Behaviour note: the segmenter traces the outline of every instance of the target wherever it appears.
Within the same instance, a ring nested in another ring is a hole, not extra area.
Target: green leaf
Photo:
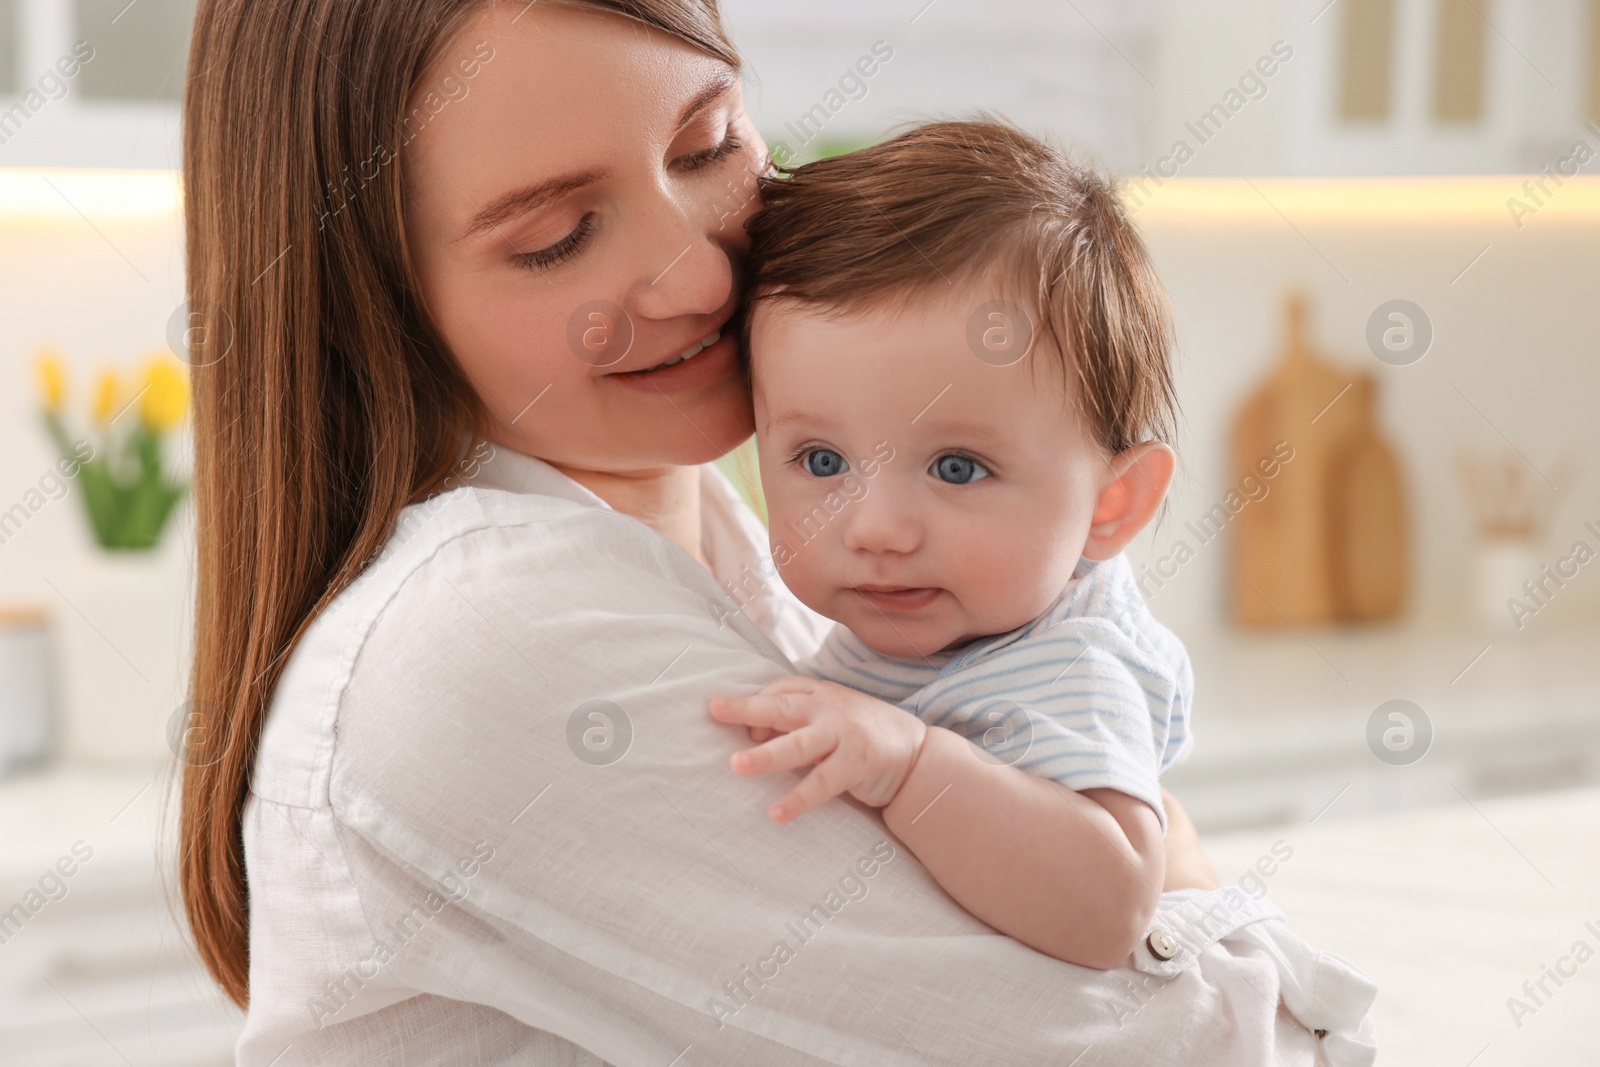
[[[93,460],[77,462],[75,447],[58,415],[45,413],[46,428],[64,457],[79,463],[77,477],[93,535],[100,546],[112,550],[150,549],[156,545],[188,487],[171,482],[164,468],[162,438],[142,425],[121,434],[109,427],[105,430]]]

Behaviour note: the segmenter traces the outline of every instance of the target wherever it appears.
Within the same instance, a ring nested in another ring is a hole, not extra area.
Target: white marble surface
[[[169,775],[158,768],[110,768],[58,765],[46,769],[23,772],[0,783],[0,893],[33,881],[76,841],[83,840],[96,854],[84,867],[86,872],[103,867],[153,864],[153,840]]]
[[[1442,717],[1464,716],[1481,726],[1514,725],[1522,716],[1538,716],[1554,702],[1585,698],[1591,717],[1600,698],[1600,628],[1587,624],[1527,628],[1523,633],[1464,625],[1396,625],[1369,627],[1312,627],[1254,632],[1223,625],[1178,629],[1192,657],[1196,674],[1196,720],[1204,742],[1231,745],[1272,734],[1305,733],[1345,724],[1353,714],[1363,719],[1378,704],[1393,697],[1413,700]]]
[[[1203,833],[1307,821],[1344,790],[1328,819],[1385,814],[1400,808],[1454,803],[1462,793],[1475,799],[1600,785],[1600,630],[1580,625],[1498,633],[1463,627],[1310,628],[1253,634],[1218,626],[1183,634],[1196,672],[1193,754],[1165,776],[1164,783],[1186,803]],[[1396,698],[1412,702],[1433,731],[1430,744],[1415,762],[1393,767],[1376,758],[1366,731],[1376,709]]]
[[[1206,837],[1205,845],[1224,881],[1235,882],[1281,841],[1294,852],[1263,881],[1303,938],[1352,961],[1377,980],[1381,1063],[1451,1067],[1561,1067],[1600,1064],[1600,933],[1600,880],[1600,788],[1487,800],[1458,796],[1452,804],[1355,818],[1340,814],[1348,792],[1314,821]],[[95,855],[70,880],[66,898],[46,905],[0,953],[0,1062],[23,1064],[224,1064],[239,1015],[219,1001],[180,939],[155,877],[153,844],[161,782],[147,772],[59,769],[0,784],[0,897],[9,907],[78,839],[93,846]],[[1517,1025],[1506,1003],[1583,939],[1596,954]]]
[[[232,1047],[242,1016],[217,993],[185,939],[178,904],[157,869],[156,826],[176,809],[163,803],[167,776],[154,770],[58,767],[0,782],[0,1063],[17,1067],[215,1067],[232,1062]]]
[[[1265,880],[1270,897],[1284,909],[1296,931],[1314,945],[1347,958],[1372,976],[1380,988],[1374,1012],[1379,1031],[1380,1064],[1453,1067],[1591,1067],[1600,1061],[1600,788],[1470,802],[1463,797],[1445,806],[1342,820],[1334,817],[1338,804],[1316,822],[1206,838],[1206,848],[1224,882],[1235,882],[1281,839],[1294,855]],[[1528,999],[1521,986],[1571,952],[1581,940],[1596,954],[1559,987],[1547,978],[1542,1006]],[[1536,1010],[1515,1021],[1506,1001],[1520,997]]]

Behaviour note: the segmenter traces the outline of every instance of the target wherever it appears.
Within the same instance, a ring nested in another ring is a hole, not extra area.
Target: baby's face
[[[1107,460],[1067,394],[1060,356],[1040,337],[1024,359],[1003,368],[979,359],[967,342],[972,310],[994,295],[975,287],[959,287],[906,309],[891,305],[832,318],[789,301],[760,303],[752,324],[752,366],[759,452],[774,557],[785,583],[807,606],[842,623],[878,653],[907,659],[1019,627],[1042,613],[1061,591],[1082,555],[1101,487],[1109,478]]]

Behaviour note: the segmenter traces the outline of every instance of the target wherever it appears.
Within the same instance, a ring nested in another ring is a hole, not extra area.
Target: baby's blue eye
[[[947,454],[937,459],[930,470],[934,476],[947,483],[960,485],[990,477],[990,472],[981,464],[969,457],[957,454]]]
[[[807,452],[802,458],[802,464],[807,471],[814,476],[824,478],[835,476],[847,470],[849,465],[840,454],[830,449],[819,448]]]

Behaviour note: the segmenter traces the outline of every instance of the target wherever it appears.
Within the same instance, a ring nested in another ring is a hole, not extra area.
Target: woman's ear
[[[1112,457],[1101,487],[1083,556],[1095,562],[1110,559],[1123,550],[1148,524],[1158,511],[1174,477],[1176,462],[1174,450],[1162,442],[1146,442],[1131,447]]]

